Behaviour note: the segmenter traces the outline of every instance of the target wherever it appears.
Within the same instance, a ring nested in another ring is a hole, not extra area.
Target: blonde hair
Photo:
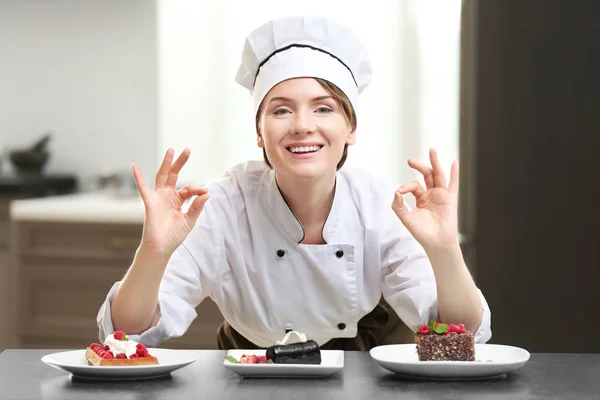
[[[350,101],[342,90],[330,82],[320,78],[314,78],[333,98],[337,104],[341,109],[343,115],[353,131],[356,129],[357,123],[357,118],[355,110]],[[336,166],[338,171],[344,164],[347,158],[348,152],[348,144],[345,144],[341,159]],[[259,128],[263,105],[261,104],[256,115],[256,127],[257,133],[260,133]],[[263,147],[263,155],[265,162],[269,168],[273,168],[267,156],[265,149]]]

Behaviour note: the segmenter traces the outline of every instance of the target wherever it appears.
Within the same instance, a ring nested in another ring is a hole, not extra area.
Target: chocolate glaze
[[[278,345],[267,348],[266,353],[267,360],[273,360],[273,363],[286,364],[321,364],[321,354],[319,346],[314,340],[308,340],[307,342],[301,343],[294,343],[283,345]]]

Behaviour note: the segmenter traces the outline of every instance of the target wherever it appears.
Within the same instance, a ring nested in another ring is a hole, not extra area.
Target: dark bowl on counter
[[[35,152],[29,151],[18,150],[10,152],[9,157],[12,164],[17,173],[28,174],[41,174],[49,158],[49,152]]]

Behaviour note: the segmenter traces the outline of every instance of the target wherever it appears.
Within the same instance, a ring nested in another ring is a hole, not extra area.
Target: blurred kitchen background
[[[68,348],[82,347],[97,339],[96,313],[112,283],[123,276],[139,243],[144,212],[131,175],[131,164],[138,163],[150,183],[166,148],[191,148],[192,156],[181,174],[180,183],[206,184],[222,175],[231,164],[263,157],[256,144],[250,94],[233,80],[246,34],[271,18],[295,14],[325,15],[350,25],[369,48],[375,77],[360,99],[357,145],[351,148],[347,165],[362,167],[398,185],[419,178],[406,164],[408,157],[427,161],[428,148],[437,147],[447,173],[452,159],[461,160],[460,227],[463,250],[470,269],[492,308],[492,342],[518,345],[533,351],[600,351],[593,333],[600,325],[598,321],[600,266],[599,168],[597,164],[600,54],[599,2],[580,0],[568,4],[558,0],[470,0],[284,1],[262,0],[0,0],[0,350],[17,347]],[[169,347],[215,348],[216,328],[223,318],[209,299],[198,307],[199,316],[185,336],[164,344]]]

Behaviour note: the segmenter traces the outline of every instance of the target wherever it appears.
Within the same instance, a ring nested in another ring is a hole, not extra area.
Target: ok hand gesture
[[[139,192],[145,205],[145,217],[141,247],[152,254],[170,256],[175,250],[183,242],[194,226],[209,196],[207,189],[194,185],[187,185],[177,191],[176,186],[179,173],[189,158],[191,150],[185,149],[173,164],[174,150],[169,148],[156,175],[154,191],[148,187],[138,165],[133,165],[133,172]],[[182,206],[186,200],[197,195],[186,213],[182,212]]]
[[[458,244],[457,219],[458,173],[458,164],[455,160],[452,164],[449,183],[447,183],[435,149],[430,149],[430,156],[431,166],[412,160],[408,161],[409,166],[418,171],[423,175],[426,186],[425,188],[417,181],[402,185],[396,190],[392,208],[398,217],[418,242],[422,245],[425,250],[434,250],[447,249]],[[410,212],[404,204],[402,194],[411,193],[416,197],[416,209]]]

